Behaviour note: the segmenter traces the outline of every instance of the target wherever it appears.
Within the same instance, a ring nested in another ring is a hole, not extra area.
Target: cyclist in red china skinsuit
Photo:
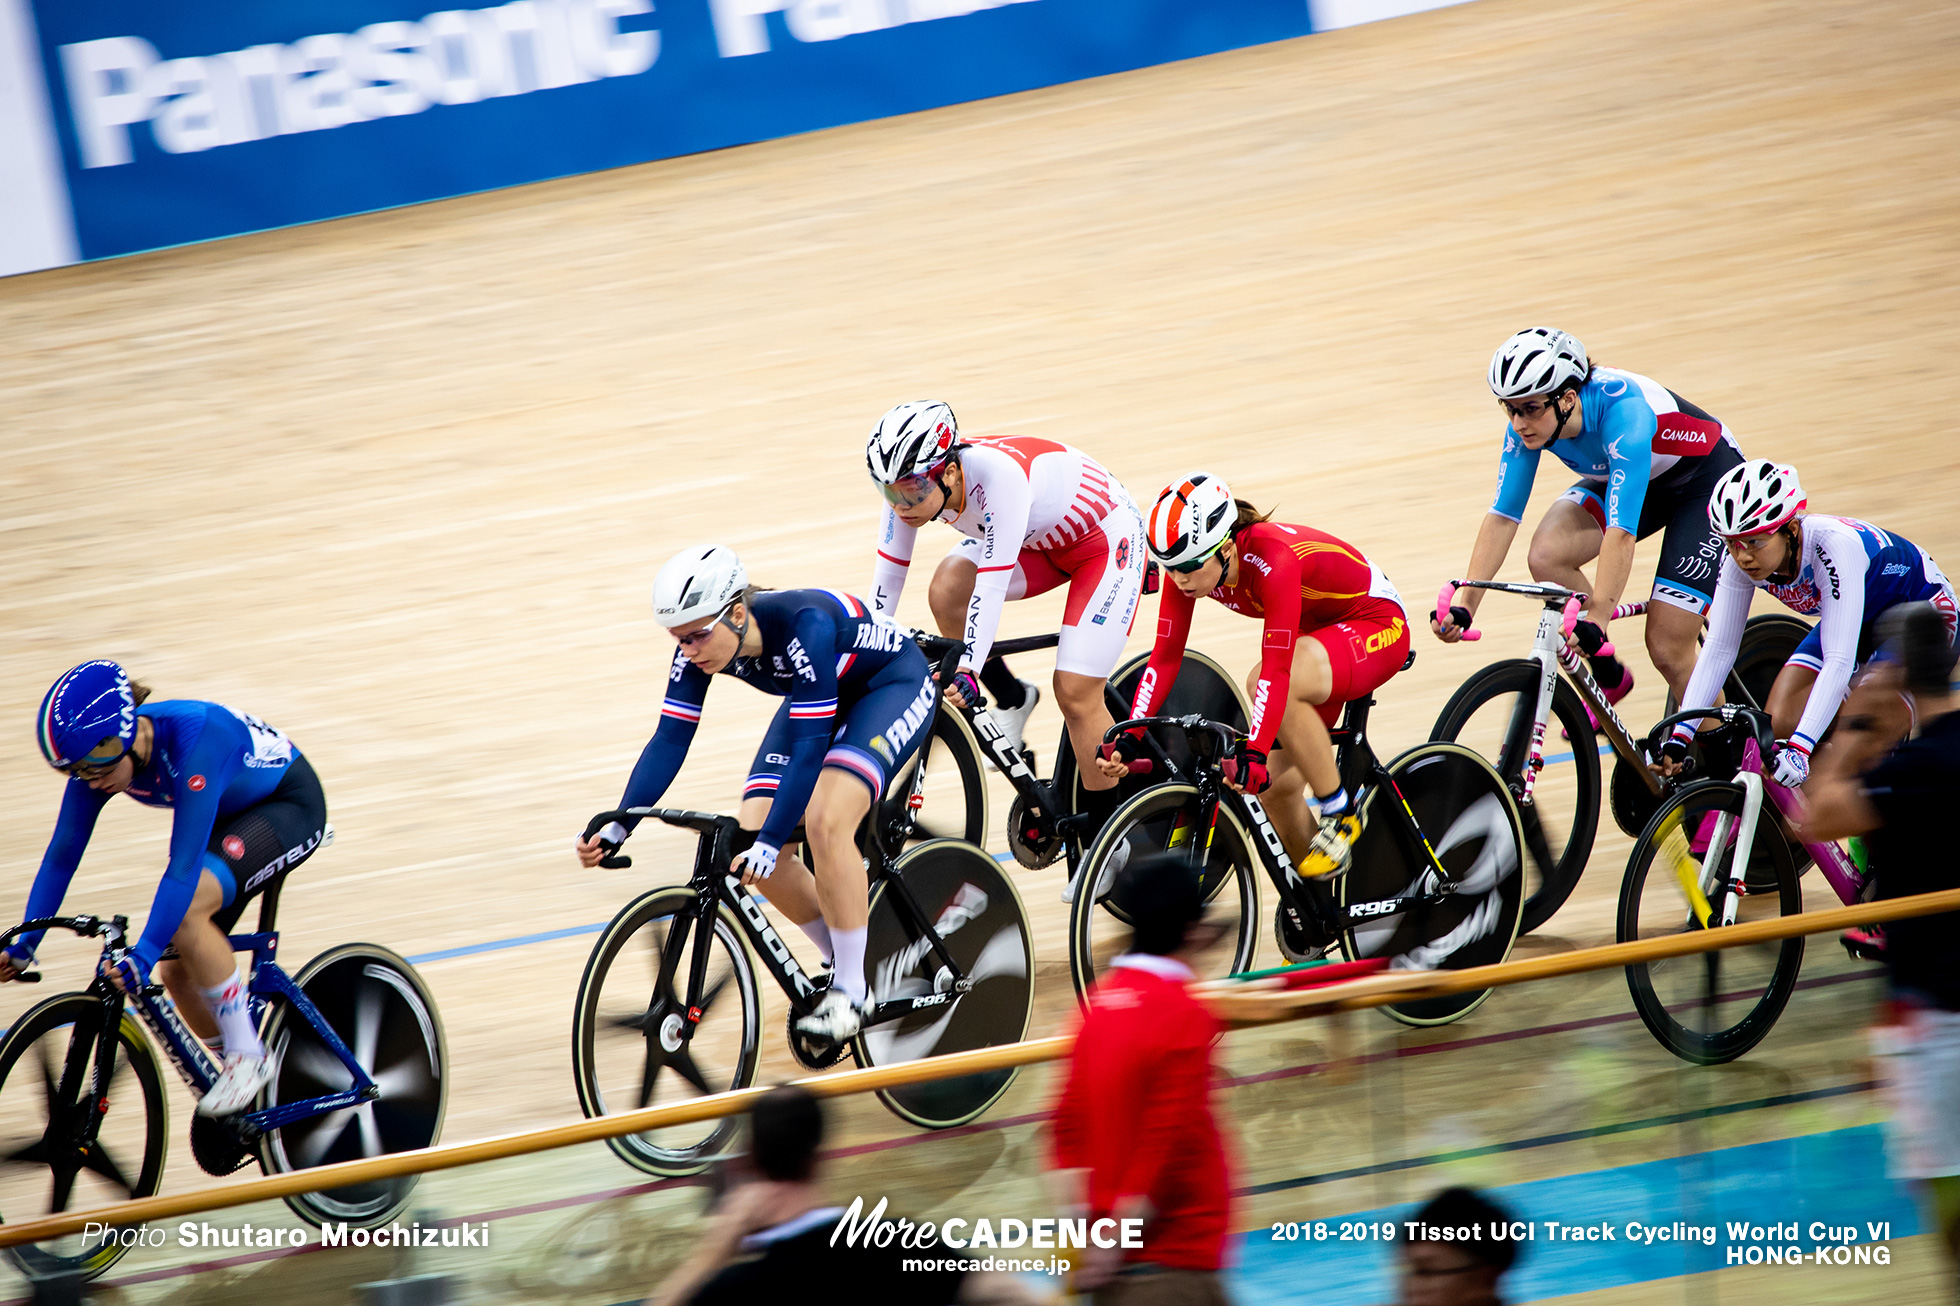
[[[1345,870],[1362,822],[1341,782],[1329,731],[1345,702],[1369,695],[1403,667],[1409,650],[1409,627],[1400,596],[1384,574],[1352,546],[1318,529],[1269,521],[1212,475],[1197,473],[1164,489],[1148,517],[1147,546],[1175,583],[1163,590],[1155,645],[1133,704],[1132,715],[1147,716],[1176,680],[1197,598],[1203,595],[1264,622],[1261,660],[1246,678],[1251,707],[1249,737],[1226,769],[1228,782],[1250,794],[1273,789],[1263,804],[1302,874],[1323,875]],[[1114,759],[1103,759],[1104,774],[1120,777],[1128,769]],[[1303,800],[1310,785],[1320,814],[1317,823]]]

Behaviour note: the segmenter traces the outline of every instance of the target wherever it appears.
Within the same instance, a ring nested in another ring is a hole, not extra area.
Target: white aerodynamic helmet
[[[704,617],[718,616],[743,595],[749,583],[741,559],[731,550],[721,545],[697,545],[684,550],[662,566],[652,585],[652,609],[658,622],[669,629],[689,624]]]
[[[1236,501],[1228,485],[1223,480],[1200,471],[1166,487],[1157,498],[1148,518],[1146,539],[1149,554],[1161,564],[1175,570],[1188,570],[1211,556],[1229,537],[1237,518]]]
[[[1764,534],[1783,526],[1807,508],[1807,499],[1793,466],[1756,458],[1732,469],[1717,482],[1709,499],[1708,514],[1711,527],[1718,535],[1729,538]]]
[[[949,405],[939,401],[911,401],[892,408],[878,422],[867,440],[866,455],[870,475],[882,486],[890,486],[905,478],[928,476],[944,463],[958,439],[956,419]]]
[[[1588,374],[1590,366],[1583,344],[1568,333],[1553,328],[1537,327],[1515,334],[1497,350],[1490,363],[1488,381],[1492,393],[1501,400],[1553,394],[1568,385],[1582,383]]]

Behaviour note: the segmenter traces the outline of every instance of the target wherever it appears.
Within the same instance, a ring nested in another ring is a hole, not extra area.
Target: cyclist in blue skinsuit
[[[744,790],[739,820],[756,838],[731,867],[804,931],[833,964],[833,986],[798,1029],[839,1043],[856,1035],[871,1004],[864,967],[868,914],[868,882],[854,835],[872,804],[921,745],[936,693],[928,661],[906,632],[851,595],[824,589],[757,591],[733,551],[717,546],[699,546],[683,551],[662,568],[652,587],[655,615],[679,643],[659,724],[627,783],[620,807],[653,806],[665,792],[687,755],[712,675],[725,672],[785,701],[762,740]],[[615,823],[576,845],[582,863],[591,867],[629,831]],[[801,821],[816,864],[814,874],[782,847]]]
[[[1508,416],[1495,500],[1478,533],[1466,576],[1478,580],[1493,579],[1515,538],[1542,452],[1548,449],[1580,478],[1545,514],[1530,543],[1529,564],[1534,579],[1589,593],[1588,608],[1574,639],[1592,658],[1593,672],[1609,702],[1617,702],[1632,689],[1631,672],[1616,659],[1597,656],[1630,575],[1636,540],[1664,530],[1661,555],[1645,619],[1645,642],[1654,664],[1680,698],[1694,667],[1701,619],[1710,604],[1724,548],[1707,523],[1706,504],[1714,482],[1743,461],[1738,444],[1723,423],[1646,377],[1591,363],[1577,339],[1562,331],[1536,327],[1508,339],[1492,359],[1488,383]],[[1462,590],[1455,621],[1431,626],[1446,643],[1460,638],[1481,601],[1483,590]],[[1589,582],[1580,567],[1598,558],[1596,582]]]
[[[255,718],[214,703],[187,700],[145,704],[149,692],[112,661],[95,661],[72,668],[49,690],[36,721],[44,758],[69,775],[56,826],[28,899],[23,920],[56,914],[105,803],[120,792],[147,806],[175,809],[168,864],[140,937],[108,977],[127,993],[148,982],[153,967],[192,1028],[218,1051],[225,1070],[199,1103],[199,1113],[221,1117],[249,1107],[275,1071],[248,1011],[246,994],[226,935],[250,900],[308,858],[326,838],[326,803],[314,769],[283,734]],[[30,965],[41,935],[26,935],[0,956],[0,981],[13,979]]]

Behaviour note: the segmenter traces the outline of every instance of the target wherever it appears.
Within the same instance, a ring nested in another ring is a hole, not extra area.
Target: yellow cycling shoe
[[[1349,812],[1329,822],[1324,820],[1315,836],[1300,871],[1303,876],[1317,878],[1345,873],[1351,867],[1351,849],[1365,827],[1359,812]]]

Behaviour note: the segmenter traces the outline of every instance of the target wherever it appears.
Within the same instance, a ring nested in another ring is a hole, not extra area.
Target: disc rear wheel
[[[1393,969],[1456,970],[1502,962],[1510,953],[1518,929],[1523,899],[1522,852],[1518,818],[1509,788],[1484,758],[1459,744],[1431,742],[1404,753],[1386,767],[1393,784],[1372,788],[1364,801],[1365,828],[1354,846],[1352,869],[1338,881],[1344,907],[1434,892],[1438,879],[1428,862],[1431,848],[1453,886],[1439,902],[1384,912],[1356,921],[1342,936],[1350,958],[1389,957]],[[1488,989],[1395,1003],[1381,1009],[1392,1018],[1411,1025],[1438,1025],[1462,1018],[1486,998]],[[1420,842],[1405,829],[1396,790],[1407,803],[1423,838]]]
[[[438,1141],[445,1112],[448,1069],[446,1038],[434,1000],[409,962],[383,947],[356,943],[333,948],[310,961],[293,980],[380,1091],[375,1100],[294,1122],[266,1134],[259,1143],[260,1162],[268,1174],[430,1147]],[[340,1092],[353,1086],[353,1075],[306,1018],[289,1003],[278,1002],[266,1031],[266,1045],[279,1067],[259,1109]],[[365,1227],[389,1221],[405,1207],[419,1177],[408,1175],[290,1196],[285,1200],[298,1216],[317,1226],[335,1221]]]
[[[875,1000],[937,999],[902,1016],[867,1026],[851,1045],[861,1066],[887,1065],[1018,1042],[1026,1036],[1033,1009],[1034,954],[1027,916],[1014,884],[991,857],[965,841],[937,840],[913,848],[895,863],[904,884],[970,986],[962,992],[888,882],[877,881],[871,895],[866,952],[867,982]],[[1009,1068],[879,1090],[878,1098],[898,1116],[926,1128],[949,1128],[975,1119],[1007,1090],[1018,1070]]]

